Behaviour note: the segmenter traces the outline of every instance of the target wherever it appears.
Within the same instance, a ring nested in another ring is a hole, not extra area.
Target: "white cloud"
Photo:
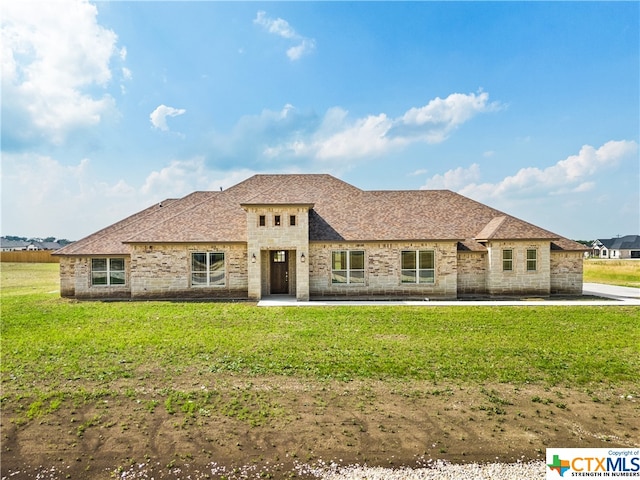
[[[1,32],[3,102],[6,107],[5,124],[14,124],[14,135],[22,137],[38,136],[42,134],[55,144],[62,144],[70,130],[98,124],[105,114],[114,108],[114,100],[107,94],[99,95],[86,93],[89,86],[106,87],[113,76],[109,64],[113,56],[124,55],[116,50],[117,34],[97,24],[97,8],[86,0],[44,1],[38,2],[27,0],[23,1],[4,2]],[[25,119],[19,123],[18,117]]]
[[[290,60],[295,61],[314,50],[316,45],[315,40],[298,34],[288,22],[281,18],[274,19],[267,16],[266,12],[258,10],[254,23],[263,27],[268,32],[288,40],[295,42],[297,44],[287,49],[286,54]]]
[[[316,158],[323,159],[354,157],[361,157],[371,155],[377,155],[385,152],[395,145],[399,145],[405,142],[400,138],[393,139],[386,136],[393,124],[393,120],[389,119],[384,113],[375,116],[372,115],[356,120],[354,124],[328,137],[315,142],[314,148]]]
[[[483,92],[479,94],[464,94],[454,93],[444,99],[436,98],[423,107],[412,108],[399,118],[391,118],[384,113],[364,117],[349,121],[348,112],[338,107],[328,110],[316,131],[312,134],[269,146],[264,150],[265,156],[274,157],[281,155],[310,156],[319,160],[338,160],[348,158],[352,160],[359,158],[380,155],[416,142],[437,143],[445,141],[454,130],[478,114],[497,110],[502,107],[496,102],[490,103],[488,94]]]
[[[481,92],[468,94],[454,93],[443,99],[438,97],[432,100],[424,107],[412,108],[405,113],[402,118],[397,120],[397,127],[400,131],[418,128],[423,139],[430,143],[438,143],[448,138],[451,132],[472,118],[479,113],[495,111],[503,107],[497,102],[489,103],[489,96],[487,92]]]
[[[286,53],[290,60],[294,61],[299,59],[303,56],[309,53],[315,49],[315,39],[302,39],[301,43],[288,49]]]
[[[209,190],[213,188],[210,184],[203,158],[200,157],[184,161],[176,160],[172,161],[169,165],[157,171],[150,172],[141,188],[141,192],[145,195],[154,194],[169,197],[180,197],[194,190]]]
[[[254,23],[262,26],[270,33],[289,39],[297,39],[298,37],[295,31],[286,20],[280,18],[274,19],[267,17],[267,16],[265,11],[258,11]]]
[[[195,191],[204,191],[224,189],[230,187],[256,173],[247,169],[241,169],[230,172],[223,173],[212,170],[207,167],[204,157],[199,156],[186,160],[174,160],[167,166],[157,171],[150,172],[140,190],[141,195],[162,199],[167,198],[179,198]]]
[[[150,121],[154,127],[163,131],[168,131],[169,128],[166,122],[166,117],[168,116],[175,117],[186,113],[186,109],[178,109],[171,107],[169,107],[163,104],[157,107],[150,115]]]
[[[591,181],[589,182],[584,182],[579,185],[571,191],[577,193],[582,192],[592,191],[595,186],[595,182]]]
[[[598,148],[588,145],[583,146],[578,154],[570,156],[547,168],[529,167],[524,168],[496,183],[476,183],[480,178],[480,168],[476,163],[467,170],[461,167],[434,176],[427,180],[423,188],[445,188],[455,190],[462,194],[480,201],[536,195],[555,195],[584,192],[591,190],[595,187],[595,182],[589,178],[606,169],[610,169],[623,160],[637,155],[639,145],[634,141],[610,141]]]
[[[485,111],[497,108],[498,104],[488,104],[488,93],[481,91],[478,95],[474,94],[466,94],[454,93],[443,99],[438,97],[430,101],[427,105],[417,108],[412,108],[406,112],[402,118],[403,122],[408,125],[423,125],[427,124],[438,125],[444,125],[449,129],[457,126],[465,122],[475,115],[478,111]]]
[[[501,197],[514,195],[519,196],[546,191],[552,194],[562,193],[566,188],[591,188],[589,182],[585,184],[584,179],[590,177],[604,169],[613,167],[620,161],[637,153],[638,147],[637,143],[633,141],[610,141],[598,148],[588,145],[583,146],[578,153],[558,162],[554,165],[543,169],[532,167],[520,169],[515,175],[504,178],[501,182],[494,184],[469,185],[461,190],[463,194],[482,198]]]
[[[448,171],[441,175],[437,174],[430,178],[422,188],[423,189],[438,189],[457,190],[462,188],[467,185],[480,179],[480,168],[478,164],[474,163],[468,168],[459,167]]]

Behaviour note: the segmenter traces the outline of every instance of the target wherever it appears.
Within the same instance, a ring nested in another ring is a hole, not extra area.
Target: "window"
[[[364,251],[332,251],[331,274],[331,283],[336,284],[364,284]]]
[[[415,251],[401,251],[401,283],[434,283],[435,275],[435,254],[433,250],[419,250]]]
[[[533,249],[528,249],[527,252],[527,271],[536,271],[537,269],[537,250]]]
[[[273,254],[273,262],[276,263],[282,263],[286,262],[286,251],[274,251]]]
[[[124,258],[94,258],[91,262],[91,284],[94,286],[100,286],[125,285],[125,262]]]
[[[289,223],[291,227],[296,225],[296,216],[294,215],[290,215]]]
[[[507,249],[509,250],[503,250],[502,253],[503,271],[512,271],[513,269],[513,250]]]
[[[191,286],[225,286],[225,268],[224,253],[192,253]]]
[[[260,215],[259,218],[259,226],[261,226],[262,227],[266,225],[266,216],[264,215]]]
[[[280,226],[281,224],[281,216],[279,215],[275,215],[274,218],[274,225],[276,226]]]

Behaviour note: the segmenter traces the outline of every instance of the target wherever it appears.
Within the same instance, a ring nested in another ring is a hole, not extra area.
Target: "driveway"
[[[583,283],[583,296],[575,299],[555,299],[551,297],[547,299],[540,298],[505,300],[465,300],[443,301],[436,300],[410,301],[395,300],[391,301],[379,300],[362,301],[336,300],[314,300],[306,302],[298,302],[293,296],[274,296],[266,297],[258,302],[258,306],[361,306],[365,305],[374,306],[382,306],[403,305],[436,307],[437,306],[551,306],[555,305],[568,306],[610,306],[631,305],[640,306],[640,288],[624,287],[594,283]]]
[[[640,288],[625,287],[595,283],[583,283],[583,295],[592,295],[615,299],[636,299],[636,300],[640,299]]]

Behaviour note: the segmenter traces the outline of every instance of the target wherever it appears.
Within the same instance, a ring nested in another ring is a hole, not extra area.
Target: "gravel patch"
[[[414,468],[403,467],[397,468],[371,467],[356,465],[342,466],[334,463],[326,464],[322,462],[313,465],[295,464],[294,471],[298,478],[324,480],[533,480],[545,478],[545,465],[543,461],[508,463],[486,463],[454,464],[439,460],[435,461],[429,460],[422,467]],[[186,479],[195,480],[207,478],[217,479],[240,480],[271,478],[279,478],[283,473],[278,467],[283,465],[274,465],[270,468],[251,465],[239,468],[230,468],[213,463],[201,471],[182,475],[181,469],[177,468],[164,472],[174,479]],[[113,472],[113,476],[122,480],[164,478],[164,475],[156,470],[154,474],[149,473],[149,465],[139,464],[128,469]]]
[[[378,467],[354,466],[343,467],[332,465],[321,467],[314,467],[300,470],[300,474],[323,480],[458,480],[526,480],[545,479],[545,464],[541,461],[524,462],[511,464],[499,463],[480,464],[476,463],[460,465],[441,461],[437,461],[427,466],[419,468],[398,468],[394,469]]]
[[[292,477],[309,480],[539,480],[545,479],[545,465],[543,461],[509,463],[486,463],[454,464],[439,460],[435,461],[430,460],[415,468],[402,467],[396,468],[372,467],[357,465],[342,466],[335,463],[295,464],[292,471],[283,470],[284,464],[276,464],[259,466],[255,464],[232,468],[213,462],[204,467],[194,468],[187,464],[182,467],[143,462],[114,470],[107,474],[110,478],[122,480],[156,480],[161,479],[184,480],[202,480],[206,479],[245,480],[271,478],[275,479]],[[0,479],[7,480],[13,478],[43,480],[58,480],[62,478],[70,478],[64,467],[25,466],[25,468],[7,472]],[[97,477],[103,478],[104,474]]]
[[[309,470],[302,469],[300,473],[315,478],[326,480],[428,480],[432,479],[445,480],[525,480],[544,479],[544,462],[537,461],[522,463],[489,463],[485,464],[473,463],[463,465],[453,464],[441,461],[437,461],[427,466],[420,468],[398,468],[394,469],[377,467],[351,466],[344,467],[334,466],[309,468]]]

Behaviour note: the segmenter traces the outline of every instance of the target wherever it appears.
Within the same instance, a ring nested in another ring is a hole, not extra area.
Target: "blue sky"
[[[638,149],[640,108],[640,4],[636,2],[157,2],[96,2],[92,1],[3,2],[2,8],[2,234],[78,239],[165,198],[181,197],[195,190],[226,188],[256,173],[330,173],[362,189],[447,188],[570,238],[590,239],[640,233],[640,166]]]

